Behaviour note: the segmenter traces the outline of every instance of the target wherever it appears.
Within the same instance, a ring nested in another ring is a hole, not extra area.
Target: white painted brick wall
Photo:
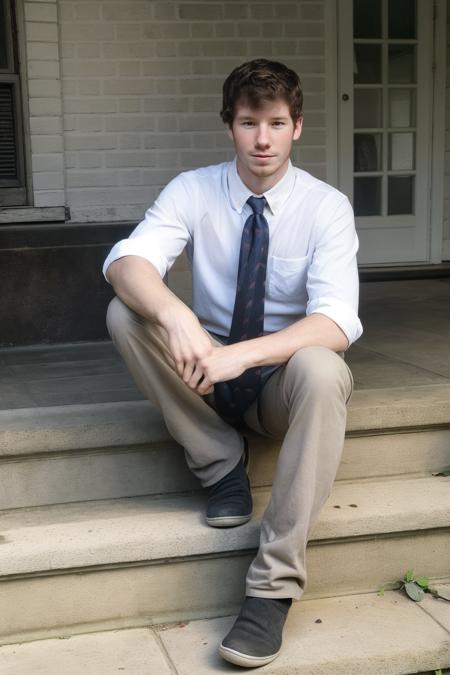
[[[324,0],[293,0],[276,3],[271,0],[244,0],[233,2],[222,0],[89,0],[58,0],[64,113],[65,119],[64,143],[66,155],[66,199],[74,221],[139,220],[145,209],[171,177],[183,170],[232,158],[233,152],[219,116],[222,82],[231,69],[246,60],[260,56],[281,60],[298,71],[302,78],[305,92],[305,130],[300,144],[294,152],[294,161],[321,178],[326,177]],[[52,2],[40,3],[33,1],[32,6],[42,4],[39,27],[45,15],[50,19]],[[44,60],[41,50],[35,47],[33,59],[37,62]],[[55,35],[50,22],[47,26],[48,46]],[[51,80],[46,79],[45,91],[52,92]],[[57,135],[51,134],[53,144]]]
[[[58,33],[58,6],[56,0],[49,0],[42,2],[35,0],[25,0],[24,5],[28,84],[32,165],[32,175],[34,206],[38,207],[65,206],[63,137],[62,122],[62,109]]]

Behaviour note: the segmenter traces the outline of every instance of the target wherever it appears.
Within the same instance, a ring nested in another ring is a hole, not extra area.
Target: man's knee
[[[313,346],[298,350],[287,363],[286,368],[287,375],[294,387],[299,387],[307,390],[309,394],[316,394],[320,396],[327,395],[340,391],[347,400],[350,396],[352,385],[351,376],[343,358],[328,348],[319,346]]]
[[[108,331],[113,342],[117,340],[121,336],[126,335],[129,331],[132,323],[136,322],[137,316],[130,308],[117,297],[114,297],[108,307],[106,318],[106,323]]]

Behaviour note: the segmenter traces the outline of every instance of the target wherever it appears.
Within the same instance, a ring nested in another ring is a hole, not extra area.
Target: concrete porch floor
[[[352,370],[356,389],[373,389],[397,387],[411,387],[440,384],[450,384],[450,278],[371,282],[361,283],[360,314],[365,333],[348,352],[346,358]],[[99,342],[0,349],[0,409],[7,409],[131,400],[142,398],[110,342]]]

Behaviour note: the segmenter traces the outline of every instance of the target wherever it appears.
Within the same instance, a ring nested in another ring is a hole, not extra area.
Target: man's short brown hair
[[[246,102],[253,108],[259,108],[266,102],[282,99],[288,104],[292,120],[295,124],[302,116],[303,95],[300,80],[297,74],[285,65],[281,63],[264,59],[256,59],[245,63],[234,69],[226,79],[223,85],[223,98],[222,109],[220,113],[222,120],[231,127],[233,122],[236,103],[240,101]]]

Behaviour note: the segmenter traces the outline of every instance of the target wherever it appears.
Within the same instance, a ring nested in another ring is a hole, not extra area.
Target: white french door
[[[433,0],[339,0],[339,188],[350,197],[354,207],[360,244],[359,263],[367,265],[424,262],[429,261],[431,133],[433,90]]]

